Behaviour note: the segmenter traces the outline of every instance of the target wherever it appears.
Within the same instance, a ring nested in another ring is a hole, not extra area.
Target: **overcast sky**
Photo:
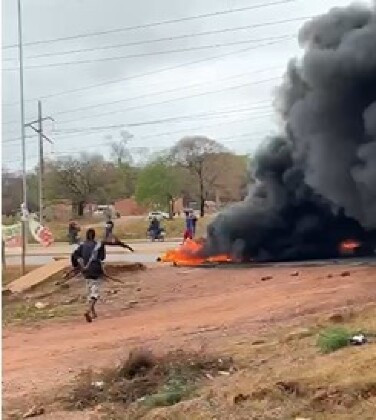
[[[109,156],[109,142],[121,139],[121,131],[126,130],[134,135],[128,145],[140,160],[171,145],[185,135],[207,135],[237,153],[251,153],[265,136],[278,130],[278,119],[272,109],[273,95],[289,59],[300,54],[296,33],[306,18],[324,13],[332,7],[349,5],[351,1],[341,0],[191,0],[22,0],[23,33],[24,45],[26,121],[37,119],[37,99],[41,98],[44,114],[55,118],[55,123],[45,122],[46,134],[54,138],[54,146],[46,145],[46,156],[58,157],[85,151]],[[19,111],[19,80],[17,52],[17,0],[3,0],[3,166],[16,170],[21,168],[21,153]],[[37,138],[27,138],[27,166],[31,169],[37,162]],[[187,18],[230,10],[234,12],[191,19]],[[137,28],[107,33],[103,32],[136,26]],[[149,25],[179,19],[179,22]],[[68,37],[72,39],[55,40]]]

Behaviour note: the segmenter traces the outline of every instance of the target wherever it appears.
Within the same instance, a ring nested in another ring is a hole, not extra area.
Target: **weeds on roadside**
[[[350,338],[354,334],[345,328],[341,327],[331,327],[324,330],[320,333],[318,337],[317,344],[321,351],[325,354],[333,352],[341,348],[348,346],[350,343]]]
[[[229,370],[233,367],[232,358],[220,358],[200,352],[173,351],[159,358],[147,349],[137,349],[130,352],[125,362],[114,368],[107,369],[97,374],[90,370],[82,371],[76,378],[69,393],[63,399],[70,409],[83,409],[105,403],[120,403],[126,406],[133,402],[137,401],[146,407],[166,406],[175,404],[192,394],[198,381],[207,375],[214,376],[220,371]]]

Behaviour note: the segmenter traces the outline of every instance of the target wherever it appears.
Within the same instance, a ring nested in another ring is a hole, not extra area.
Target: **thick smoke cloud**
[[[283,85],[277,93],[276,106],[285,123],[285,133],[279,137],[268,139],[256,155],[251,165],[253,182],[248,196],[245,201],[221,213],[208,228],[208,240],[205,253],[230,252],[246,258],[250,257],[265,260],[277,260],[335,256],[340,242],[349,238],[371,244],[375,237],[376,221],[376,15],[375,10],[357,6],[332,9],[328,14],[311,19],[300,30],[299,41],[304,51],[303,59],[289,62]]]

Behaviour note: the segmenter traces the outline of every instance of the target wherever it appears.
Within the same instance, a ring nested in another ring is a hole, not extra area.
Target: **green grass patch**
[[[178,403],[184,399],[186,399],[191,395],[195,388],[194,384],[188,382],[189,381],[182,377],[172,377],[168,379],[166,384],[161,388],[159,392],[145,397],[142,401],[145,406],[150,408],[155,407],[170,406]]]
[[[350,343],[350,339],[354,333],[343,327],[330,327],[320,332],[318,337],[317,344],[321,351],[321,352],[325,354],[333,352],[341,348],[348,346]]]

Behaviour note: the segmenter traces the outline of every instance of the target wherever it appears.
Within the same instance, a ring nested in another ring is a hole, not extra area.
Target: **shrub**
[[[317,345],[324,354],[332,352],[349,345],[352,333],[346,329],[342,327],[332,327],[326,329],[320,333],[317,341]]]

